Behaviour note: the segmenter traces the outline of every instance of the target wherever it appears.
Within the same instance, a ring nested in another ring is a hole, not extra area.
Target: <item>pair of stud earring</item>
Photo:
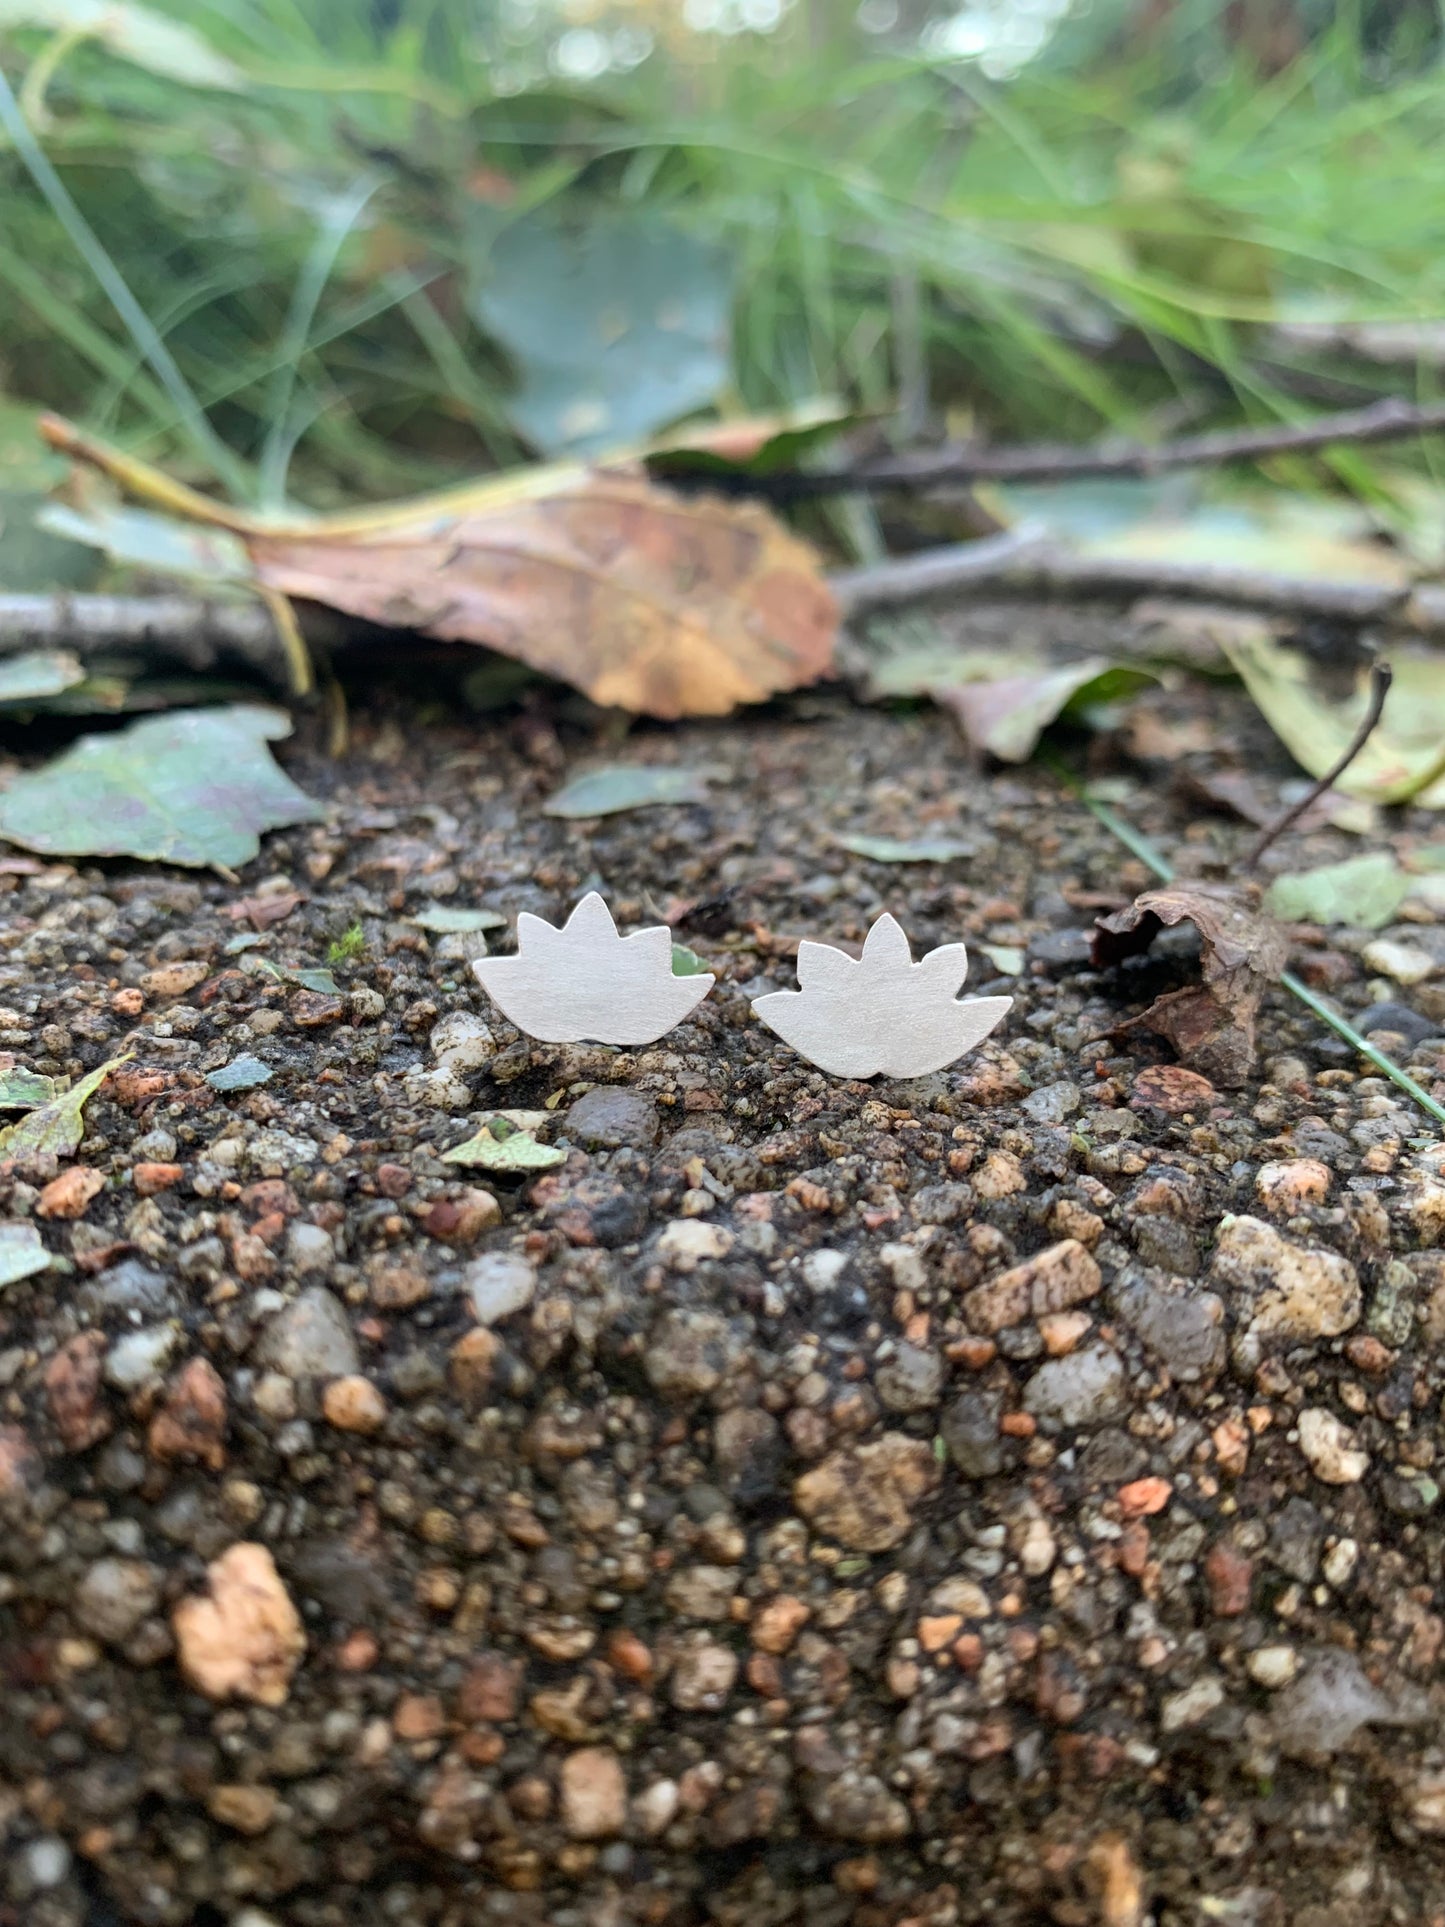
[[[797,958],[798,989],[770,993],[753,1000],[753,1014],[807,1060],[832,1076],[912,1078],[945,1068],[986,1038],[1012,1006],[1011,997],[959,998],[967,974],[964,944],[941,945],[914,963],[908,937],[887,912],[872,925],[858,960],[833,945],[803,940]],[[549,1044],[589,1041],[636,1047],[655,1041],[685,1019],[705,998],[716,980],[711,974],[674,974],[672,931],[662,924],[622,937],[603,898],[594,891],[585,896],[560,928],[524,911],[517,919],[517,955],[477,960],[473,967],[482,986],[508,1019],[527,1035]]]

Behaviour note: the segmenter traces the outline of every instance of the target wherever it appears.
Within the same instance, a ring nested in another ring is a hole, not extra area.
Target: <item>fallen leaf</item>
[[[1350,671],[1325,670],[1308,654],[1261,629],[1225,639],[1226,653],[1267,722],[1302,767],[1318,778],[1341,760],[1366,714],[1370,698],[1370,662],[1363,661]],[[1393,681],[1379,724],[1334,787],[1351,795],[1386,804],[1410,800],[1431,809],[1445,808],[1445,660],[1437,649],[1400,644],[1390,650]]]
[[[570,819],[602,816],[651,806],[707,803],[706,779],[693,771],[667,767],[611,766],[580,774],[543,804],[543,814]]]
[[[51,446],[94,464],[152,503],[244,538],[254,583],[287,597],[314,600],[365,620],[486,646],[577,687],[599,704],[664,718],[718,714],[815,681],[831,669],[839,613],[815,552],[759,505],[671,491],[621,462],[602,470],[569,464],[527,469],[429,498],[324,517],[259,518],[214,502],[52,416],[40,428]]]
[[[0,705],[19,705],[59,694],[85,681],[87,675],[77,657],[67,651],[47,649],[26,652],[0,661]]]
[[[302,967],[279,965],[264,957],[247,958],[242,968],[253,974],[266,976],[279,983],[288,983],[310,991],[333,996],[341,994],[341,989],[329,968],[321,966],[313,967]]]
[[[551,1168],[566,1161],[566,1151],[539,1143],[530,1129],[523,1128],[503,1114],[496,1114],[485,1121],[473,1137],[442,1154],[442,1161],[482,1169],[501,1174],[529,1172]],[[550,1120],[550,1113],[532,1113],[538,1124]]]
[[[503,914],[487,909],[474,909],[436,905],[403,919],[408,923],[434,934],[464,934],[505,927],[507,919]]]
[[[976,855],[978,846],[974,843],[941,837],[903,840],[865,834],[841,836],[836,839],[838,846],[868,860],[885,864],[942,863]]]
[[[675,976],[690,976],[707,974],[711,967],[705,960],[687,946],[674,941],[672,945],[672,971]]]
[[[1254,1065],[1256,1017],[1265,992],[1286,967],[1288,952],[1280,927],[1229,886],[1181,883],[1143,893],[1129,906],[1097,922],[1093,945],[1093,965],[1104,968],[1146,951],[1161,928],[1192,921],[1200,933],[1202,983],[1161,995],[1148,1010],[1118,1028],[1143,1025],[1170,1040],[1183,1062],[1218,1086],[1232,1088],[1246,1082]]]
[[[234,921],[249,920],[258,932],[284,920],[305,900],[299,892],[279,891],[271,894],[244,897],[224,906],[223,914]]]
[[[129,1052],[106,1062],[82,1078],[69,1089],[33,1110],[0,1132],[0,1157],[12,1158],[46,1152],[65,1158],[72,1155],[81,1142],[84,1130],[83,1110],[86,1103],[110,1074],[131,1059]]]
[[[0,1069],[0,1110],[32,1110],[51,1101],[56,1095],[55,1079],[12,1065]]]
[[[540,213],[513,222],[487,252],[487,278],[473,300],[474,319],[506,349],[522,379],[507,409],[520,431],[543,453],[596,451],[639,443],[664,426],[709,405],[728,383],[732,271],[729,255],[645,207],[600,212],[579,228]]]
[[[0,836],[45,854],[123,855],[195,866],[235,867],[257,856],[260,831],[317,819],[323,811],[272,762],[264,741],[289,734],[291,723],[281,712],[251,704],[183,712],[143,720],[113,734],[83,736],[49,765],[19,777],[0,798]]]
[[[214,1089],[221,1092],[252,1089],[269,1081],[273,1074],[270,1067],[253,1055],[243,1053],[225,1065],[205,1074],[205,1081]]]
[[[1028,760],[1045,728],[1066,712],[1075,713],[1122,699],[1156,680],[1150,672],[1095,657],[1076,663],[993,679],[936,684],[929,693],[957,719],[971,745],[1005,762],[1022,762]]]
[[[1391,921],[1403,900],[1413,892],[1414,885],[1388,852],[1374,852],[1305,872],[1282,875],[1271,884],[1264,905],[1272,915],[1284,921],[1378,929]]]
[[[28,1223],[0,1222],[0,1289],[49,1268],[53,1262],[52,1256],[45,1248],[34,1226]]]

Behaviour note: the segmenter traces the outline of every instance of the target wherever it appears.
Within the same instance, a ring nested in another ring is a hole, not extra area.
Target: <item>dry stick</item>
[[[1335,582],[1255,570],[1152,559],[1097,557],[1069,551],[1043,532],[1026,526],[999,536],[934,548],[869,566],[834,573],[829,579],[845,618],[942,596],[956,589],[1113,598],[1166,594],[1354,624],[1390,623],[1424,634],[1445,634],[1445,596],[1426,588],[1417,591],[1377,582]]]
[[[1380,721],[1386,698],[1393,679],[1393,671],[1387,663],[1376,662],[1372,667],[1369,703],[1365,714],[1351,742],[1332,768],[1313,785],[1310,790],[1262,832],[1244,859],[1245,868],[1254,868],[1265,851],[1301,817],[1342,775],[1361,752]]]
[[[1058,444],[974,450],[956,443],[896,458],[866,462],[849,469],[799,471],[760,476],[697,476],[710,488],[792,501],[873,489],[916,491],[990,481],[1049,482],[1102,477],[1150,477],[1177,470],[1285,454],[1302,454],[1341,444],[1363,445],[1445,430],[1445,401],[1419,406],[1394,397],[1361,408],[1341,411],[1302,424],[1202,433],[1152,445],[1102,442],[1086,448]]]
[[[1353,1027],[1346,1018],[1325,1002],[1291,970],[1280,973],[1279,983],[1323,1022],[1405,1092],[1433,1119],[1445,1127],[1445,1108],[1411,1076]],[[1055,774],[1088,810],[1163,882],[1173,882],[1176,871],[1148,840],[1106,805],[1092,797],[1082,782],[1059,763],[1050,760]]]

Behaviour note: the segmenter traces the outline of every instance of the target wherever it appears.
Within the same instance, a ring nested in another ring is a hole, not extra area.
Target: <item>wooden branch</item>
[[[776,502],[793,502],[847,493],[880,490],[917,492],[986,482],[1044,483],[1103,477],[1147,478],[1178,470],[1286,454],[1305,454],[1336,445],[1366,445],[1445,431],[1445,402],[1417,405],[1393,396],[1365,407],[1329,414],[1301,424],[1202,433],[1152,445],[1106,441],[1089,446],[1043,445],[988,449],[954,443],[897,457],[865,461],[852,468],[778,473],[764,476],[725,475],[712,471],[689,478],[685,470],[674,468],[670,478],[723,492],[759,495]]]
[[[942,547],[833,575],[830,579],[845,618],[853,618],[946,595],[957,590],[1054,595],[1080,599],[1121,599],[1156,593],[1258,609],[1283,615],[1320,617],[1353,625],[1382,624],[1426,635],[1445,635],[1445,594],[1427,587],[1414,592],[1372,582],[1344,582],[1187,562],[1095,557],[1070,552],[1046,537],[1024,532]]]

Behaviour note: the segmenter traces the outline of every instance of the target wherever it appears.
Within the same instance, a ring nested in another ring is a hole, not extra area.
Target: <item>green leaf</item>
[[[243,1053],[225,1065],[205,1074],[205,1080],[215,1091],[226,1092],[252,1089],[269,1081],[273,1074],[270,1067],[254,1055]]]
[[[1273,881],[1265,901],[1270,914],[1287,921],[1377,929],[1390,922],[1402,902],[1412,891],[1412,883],[1388,852],[1375,852],[1301,873],[1286,874]]]
[[[182,712],[140,721],[117,733],[84,736],[47,767],[18,778],[0,798],[0,836],[47,855],[122,855],[195,866],[235,867],[257,856],[260,831],[319,818],[323,811],[277,768],[263,743],[290,733],[290,720],[276,710],[251,704]]]
[[[245,75],[190,27],[129,0],[0,0],[0,28],[37,27],[52,35],[83,36],[101,41],[111,52],[159,76],[192,86],[241,91],[247,88]]]
[[[672,946],[672,974],[676,976],[686,976],[706,974],[710,967],[699,955],[683,944],[674,942]]]
[[[0,1222],[0,1289],[49,1268],[53,1262],[52,1256],[45,1248],[35,1227],[29,1223]]]
[[[695,772],[668,767],[611,766],[580,774],[543,805],[545,815],[570,819],[601,816],[650,806],[706,803],[706,778]]]
[[[328,967],[299,967],[276,963],[264,956],[246,959],[241,968],[251,974],[267,976],[275,982],[295,985],[312,991],[330,994],[341,994],[341,989]]]
[[[847,835],[835,839],[841,848],[868,860],[885,864],[942,863],[976,855],[978,844],[943,837],[903,840],[871,835]]]
[[[515,1112],[510,1115],[501,1112],[487,1119],[474,1136],[444,1153],[442,1161],[482,1169],[501,1174],[523,1173],[552,1168],[565,1161],[566,1153],[561,1149],[541,1144],[532,1134],[532,1129],[519,1125],[518,1118],[529,1118],[536,1125],[548,1120],[548,1114]]]
[[[0,1110],[32,1110],[51,1101],[56,1095],[55,1079],[15,1066],[0,1072]]]
[[[464,934],[504,927],[509,920],[503,915],[493,910],[434,905],[403,920],[429,932],[439,934]]]
[[[133,507],[101,506],[83,512],[55,502],[37,513],[36,526],[54,536],[101,550],[116,564],[187,580],[213,594],[227,585],[245,585],[254,581],[255,571],[244,542],[230,532]]]
[[[647,209],[596,213],[585,226],[568,228],[542,214],[515,222],[489,252],[486,281],[473,298],[473,318],[509,352],[521,378],[508,410],[519,430],[544,454],[591,452],[637,445],[667,425],[712,403],[729,381],[729,321],[733,295],[729,257]]]
[[[11,1158],[47,1152],[63,1157],[69,1157],[80,1144],[84,1131],[83,1111],[85,1104],[109,1075],[131,1058],[126,1053],[108,1061],[81,1079],[68,1090],[36,1108],[0,1132],[0,1158]]]
[[[24,705],[32,701],[57,695],[84,682],[87,675],[78,659],[67,651],[44,649],[0,659],[0,705]]]

